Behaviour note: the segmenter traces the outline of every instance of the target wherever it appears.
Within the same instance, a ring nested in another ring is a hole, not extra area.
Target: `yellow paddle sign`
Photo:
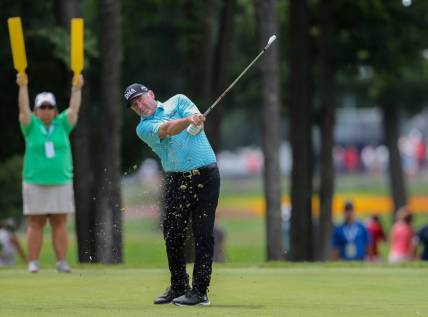
[[[27,62],[25,46],[23,34],[21,21],[20,17],[14,17],[8,19],[8,24],[10,39],[11,46],[13,58],[14,68],[21,74],[25,74],[25,70],[27,66]]]
[[[73,18],[71,21],[71,60],[71,69],[74,74],[73,79],[73,83],[76,84],[83,69],[84,65],[84,44],[83,46],[84,40],[84,22],[82,18]]]

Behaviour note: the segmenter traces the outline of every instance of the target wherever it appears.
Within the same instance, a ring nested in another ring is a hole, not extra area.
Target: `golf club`
[[[202,115],[207,116],[219,102],[229,91],[236,83],[247,71],[261,56],[271,45],[276,39],[276,35],[272,35],[269,39],[266,45],[263,49],[253,60],[239,75],[215,101],[204,113],[205,114]],[[190,124],[187,129],[187,132],[192,135],[194,135],[198,134],[201,130],[203,125],[199,125],[199,126],[192,124]]]

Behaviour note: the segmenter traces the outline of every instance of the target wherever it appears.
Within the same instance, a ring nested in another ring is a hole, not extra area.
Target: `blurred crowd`
[[[362,223],[355,218],[355,212],[353,202],[347,202],[344,207],[344,220],[342,224],[335,226],[332,236],[332,260],[363,261],[365,260],[377,262],[382,260],[379,254],[379,243],[385,242],[389,242],[388,262],[393,264],[416,260],[428,260],[428,224],[415,230],[412,223],[413,216],[409,210],[405,207],[400,208],[395,215],[395,220],[388,237],[379,218],[377,215],[371,216],[366,223]]]
[[[334,151],[334,159],[336,171],[341,172],[351,172],[364,171],[373,174],[382,173],[387,170],[389,157],[388,150],[385,145],[372,145],[368,144],[360,147],[352,145],[336,145]],[[428,147],[421,133],[417,130],[413,130],[408,135],[400,137],[399,142],[399,146],[403,164],[403,169],[408,174],[413,175],[427,167],[427,155]]]
[[[336,144],[333,151],[333,156],[336,173],[347,173],[362,172],[374,175],[382,174],[387,172],[389,161],[389,151],[385,144],[371,143],[373,144],[362,143],[342,144]],[[238,148],[232,151],[224,150],[218,153],[218,161],[222,175],[227,176],[237,176],[260,175],[263,170],[263,155],[262,151],[259,147],[251,146]],[[415,129],[404,135],[399,138],[399,148],[403,164],[403,169],[406,174],[410,175],[414,175],[422,170],[426,170],[428,166],[428,142],[422,133],[419,130]],[[290,175],[292,166],[291,148],[288,142],[282,142],[280,149],[280,165],[282,175]],[[320,155],[319,151],[315,150],[315,170],[319,169]]]

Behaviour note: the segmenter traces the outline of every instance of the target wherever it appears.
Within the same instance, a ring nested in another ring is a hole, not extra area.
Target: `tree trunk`
[[[215,0],[209,0],[202,2],[191,0],[187,0],[186,5],[186,15],[188,20],[196,22],[190,23],[187,31],[189,39],[189,50],[187,55],[188,81],[188,85],[193,96],[191,99],[196,102],[199,108],[207,107],[212,94],[212,76],[213,54],[214,21],[215,17]]]
[[[320,211],[317,242],[318,242],[316,259],[321,260],[328,260],[330,252],[330,247],[332,223],[332,204],[334,189],[334,183],[335,175],[333,158],[335,115],[336,102],[335,95],[335,75],[336,73],[334,40],[335,36],[335,22],[334,20],[335,0],[322,0],[321,5],[321,25],[320,48],[321,69],[320,88],[321,112],[321,138],[320,161]]]
[[[123,102],[121,98],[121,63],[122,59],[121,44],[121,19],[120,2],[113,0],[100,0],[100,7],[100,82],[100,110],[98,115],[99,125],[97,143],[97,183],[95,228],[96,236],[96,260],[105,263],[122,263],[122,222],[120,177],[121,163],[120,159],[122,107]]]
[[[91,81],[89,76],[85,76],[85,85],[82,91],[82,106],[79,113],[79,120],[73,134],[72,140],[74,160],[74,171],[75,179],[74,186],[75,194],[76,214],[75,221],[78,249],[78,256],[79,262],[84,263],[95,261],[95,234],[94,230],[95,204],[95,191],[96,181],[94,172],[95,168],[93,144],[93,133],[91,127],[91,104],[90,99]]]
[[[189,40],[189,50],[187,55],[188,83],[191,92],[190,94],[191,98],[196,104],[201,112],[207,107],[212,95],[212,77],[214,55],[213,52],[213,44],[216,9],[216,1],[212,0],[207,0],[203,2],[196,0],[186,0],[186,12],[187,20],[192,21],[189,25],[187,32]],[[192,225],[190,221],[186,230],[187,234],[185,246],[185,256],[187,264],[193,262],[195,256],[194,239],[192,231]]]
[[[77,17],[80,16],[81,10],[80,5],[80,1],[78,0],[55,0],[54,3],[54,10],[56,18],[59,24],[66,28],[66,30],[70,30],[70,22],[71,18]]]
[[[206,106],[208,107],[228,86],[228,72],[231,55],[233,39],[235,31],[235,23],[234,21],[237,4],[237,0],[223,0],[222,3],[219,34],[211,73],[213,74],[212,87],[211,91],[214,93],[210,96],[210,100]],[[212,146],[215,152],[219,151],[221,144],[221,125],[224,111],[224,107],[220,106],[211,113],[206,125],[206,131]]]
[[[75,227],[77,239],[78,253],[78,262],[90,262],[92,258],[95,258],[95,250],[93,228],[93,199],[94,195],[93,188],[95,184],[95,180],[93,170],[91,149],[92,147],[90,121],[90,110],[88,106],[90,103],[90,78],[85,76],[85,86],[83,90],[82,105],[79,115],[79,120],[71,136],[71,140],[73,151],[74,173],[74,187],[76,214],[75,215]],[[59,25],[70,31],[70,22],[71,18],[81,16],[80,1],[76,0],[56,0],[54,4],[56,19]],[[68,92],[70,88],[72,74],[68,67],[64,67],[64,89]]]
[[[228,64],[230,60],[235,26],[234,20],[237,4],[237,0],[221,0],[221,8],[220,17],[217,22],[218,9],[217,2],[213,0],[208,0],[203,2],[192,0],[186,1],[186,15],[189,21],[196,21],[188,25],[189,48],[187,60],[189,70],[188,77],[189,87],[193,97],[192,97],[202,112],[207,109],[223,90],[227,87],[228,81]],[[221,134],[222,109],[219,106],[214,112],[210,113],[209,119],[205,125],[207,134],[213,149],[217,152],[220,146]],[[219,27],[218,32],[216,27],[218,24]]]
[[[395,105],[382,106],[383,116],[384,140],[389,152],[389,164],[390,186],[392,196],[394,205],[393,216],[394,217],[396,211],[401,207],[407,205],[407,200],[405,180],[402,165],[400,153],[398,145],[399,133],[399,125],[398,110]]]
[[[264,156],[264,190],[266,205],[266,228],[267,250],[267,260],[279,260],[283,259],[281,224],[281,176],[279,158],[279,151],[281,139],[281,131],[280,126],[281,120],[279,94],[279,78],[278,71],[279,67],[278,56],[278,41],[266,52],[259,62],[259,67],[261,75],[263,103],[262,114],[262,145]],[[260,50],[262,50],[270,36],[277,33],[276,0],[254,0],[257,29],[258,45]]]
[[[311,125],[311,103],[309,87],[310,83],[310,69],[308,28],[308,9],[306,0],[290,0],[289,15],[289,62],[290,68],[289,91],[290,137],[292,152],[291,197],[290,259],[294,261],[313,261],[312,217],[311,212],[312,184],[312,148]]]

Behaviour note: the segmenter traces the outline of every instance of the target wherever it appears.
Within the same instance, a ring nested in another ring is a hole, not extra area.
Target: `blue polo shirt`
[[[367,248],[369,244],[369,235],[367,230],[364,225],[358,222],[354,222],[350,224],[345,223],[335,228],[333,233],[332,242],[333,248],[339,249],[339,255],[340,259],[345,260],[364,260],[366,253]]]
[[[161,124],[168,121],[187,117],[194,114],[200,113],[198,109],[192,101],[184,95],[179,94],[172,97],[163,103],[157,101],[157,108],[154,114],[146,118],[142,118],[136,129],[137,136],[141,139],[159,156],[163,168],[165,172],[180,172],[187,171],[216,162],[216,157],[204,131],[194,136],[188,133],[186,129],[176,135],[166,137],[161,140],[158,136],[158,130]]]

